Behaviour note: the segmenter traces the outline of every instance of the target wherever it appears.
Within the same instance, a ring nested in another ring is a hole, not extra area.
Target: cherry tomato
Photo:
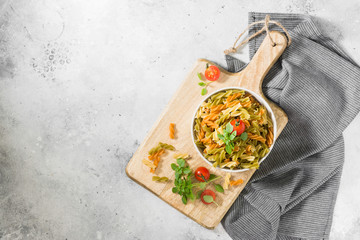
[[[203,197],[206,195],[212,196],[212,197],[215,202],[216,197],[215,193],[211,190],[207,189],[208,190],[204,190],[201,195],[201,200],[204,204],[208,205],[212,203],[208,203],[204,201]]]
[[[235,119],[231,121],[231,125],[233,126],[233,131],[236,131],[236,135],[238,136],[242,134],[245,130],[245,125],[243,121],[239,119]]]
[[[209,66],[205,71],[205,76],[207,80],[211,81],[215,81],[219,78],[220,74],[220,72],[219,68],[213,65],[211,66]]]
[[[207,168],[203,167],[200,167],[196,169],[195,173],[195,177],[198,181],[203,182],[207,181],[209,179],[210,175],[210,174]]]

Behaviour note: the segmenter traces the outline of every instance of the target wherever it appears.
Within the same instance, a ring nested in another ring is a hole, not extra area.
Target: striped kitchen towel
[[[288,30],[293,41],[291,45],[284,53],[265,78],[263,88],[265,95],[280,106],[288,114],[289,122],[279,137],[271,153],[261,165],[226,215],[221,223],[233,239],[253,239],[257,240],[274,239],[328,239],[332,221],[332,216],[344,160],[344,143],[342,133],[347,126],[358,113],[360,109],[360,67],[330,39],[322,35],[312,18],[306,15],[270,13],[272,20],[279,21]],[[226,58],[228,65],[229,71],[238,72],[243,68],[243,63],[227,54]],[[252,57],[260,45],[265,34],[250,41],[250,57]],[[266,13],[249,13],[249,24],[265,18]],[[249,31],[250,35],[259,30],[260,26],[256,26]],[[275,27],[271,29],[281,30]]]

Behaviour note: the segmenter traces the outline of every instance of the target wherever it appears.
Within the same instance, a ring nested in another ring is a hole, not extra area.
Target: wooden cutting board
[[[172,193],[174,177],[174,171],[170,168],[171,163],[176,162],[173,158],[173,152],[168,150],[162,155],[160,163],[156,171],[156,175],[161,176],[167,176],[170,180],[166,183],[159,183],[152,181],[153,174],[149,173],[149,168],[142,163],[142,159],[147,158],[149,150],[160,142],[164,142],[174,145],[177,151],[190,154],[191,158],[187,162],[193,170],[200,166],[210,167],[200,157],[193,146],[191,134],[191,125],[195,111],[200,102],[204,100],[206,96],[200,96],[201,88],[198,84],[199,80],[197,76],[198,72],[204,73],[207,63],[216,65],[204,59],[199,59],[194,66],[190,73],[175,94],[163,112],[129,162],[126,168],[127,175],[133,180],[150,191],[175,208],[198,223],[207,228],[212,229],[216,227],[229,209],[256,170],[250,170],[238,173],[232,173],[232,179],[236,179],[243,178],[244,184],[235,187],[231,187],[223,193],[217,193],[216,200],[219,204],[219,208],[215,204],[205,205],[199,200],[189,201],[186,206],[182,203],[180,195]],[[263,79],[270,69],[286,48],[287,40],[283,34],[276,31],[270,33],[277,46],[272,47],[268,35],[264,40],[258,51],[245,69],[238,73],[230,73],[220,67],[221,72],[219,80],[209,85],[208,90],[208,95],[220,88],[235,86],[240,86],[253,91],[257,93],[266,99],[262,92],[261,88]],[[275,115],[278,127],[277,132],[277,137],[281,133],[287,122],[287,116],[281,109],[272,102],[268,101]],[[169,139],[169,123],[176,123],[176,139]],[[210,172],[218,175],[225,176],[226,172],[211,167]],[[223,178],[217,181],[222,184]]]

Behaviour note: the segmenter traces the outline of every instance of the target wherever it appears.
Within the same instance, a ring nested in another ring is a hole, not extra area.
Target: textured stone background
[[[104,0],[98,1],[2,0],[0,4],[0,239],[7,239],[230,239],[221,226],[212,231],[203,228],[184,216],[126,177],[124,169],[128,161],[197,58],[205,58],[224,64],[223,50],[231,46],[236,37],[247,25],[247,11],[254,11],[307,13],[318,17],[326,35],[334,39],[356,60],[360,63],[360,48],[359,21],[360,3],[356,1],[314,1],[306,0],[258,1],[208,1]],[[359,154],[360,116],[345,131],[346,159],[330,239],[360,239],[360,201]],[[240,57],[247,60],[247,49]]]

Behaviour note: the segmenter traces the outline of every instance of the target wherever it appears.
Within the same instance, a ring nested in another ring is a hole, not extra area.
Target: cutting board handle
[[[270,40],[268,34],[265,38],[257,51],[249,63],[243,71],[242,69],[238,83],[241,87],[241,84],[244,79],[251,80],[251,81],[247,83],[247,89],[251,90],[263,96],[262,89],[262,83],[264,78],[271,68],[283,53],[287,46],[287,38],[281,33],[277,31],[271,31],[270,33],[273,40],[276,43],[274,47]]]

